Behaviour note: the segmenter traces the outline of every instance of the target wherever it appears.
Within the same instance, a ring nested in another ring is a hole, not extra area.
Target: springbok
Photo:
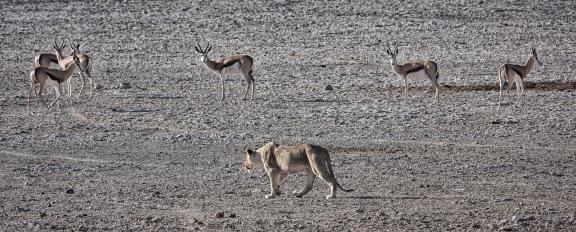
[[[501,101],[501,97],[504,86],[507,86],[507,95],[510,99],[510,91],[514,83],[516,83],[517,93],[518,98],[515,105],[520,101],[521,97],[524,93],[524,80],[527,76],[531,70],[535,61],[537,61],[539,65],[542,65],[538,58],[537,53],[535,48],[533,47],[529,56],[527,60],[524,65],[509,64],[509,63],[501,65],[499,68],[499,86],[500,88],[499,95],[497,111],[500,109]]]
[[[93,95],[93,89],[95,88],[91,74],[92,66],[92,62],[90,61],[90,57],[85,53],[82,51],[80,51],[80,45],[81,44],[77,43],[74,45],[70,44],[70,49],[71,47],[78,58],[79,58],[80,62],[81,71],[79,73],[82,79],[82,84],[78,98],[79,99],[83,91],[87,78],[89,81],[89,85],[90,91],[89,98],[91,99]]]
[[[439,85],[437,81],[439,77],[438,68],[436,63],[430,60],[421,60],[409,61],[403,64],[397,64],[396,58],[398,54],[398,49],[397,47],[393,50],[387,47],[387,52],[390,57],[390,61],[394,72],[404,79],[404,92],[405,98],[407,98],[408,78],[413,79],[423,79],[427,78],[431,81],[435,88],[435,92],[434,99],[433,103],[437,103],[439,95]]]
[[[33,91],[39,98],[39,99],[48,109],[54,105],[58,101],[61,96],[60,88],[61,84],[69,79],[72,75],[77,67],[82,71],[84,71],[82,67],[80,67],[80,60],[74,53],[73,58],[73,64],[68,66],[65,70],[50,69],[43,67],[36,67],[30,74],[30,85],[31,85],[28,96],[28,109],[30,105],[30,101]],[[48,106],[42,96],[42,93],[46,85],[54,87],[57,96],[55,100]],[[58,108],[60,108],[60,104],[58,102]],[[38,93],[35,89],[39,88]]]
[[[72,51],[68,57],[63,57],[62,50],[64,49],[65,45],[64,41],[59,45],[55,39],[55,41],[53,46],[54,54],[44,53],[39,55],[35,57],[35,63],[36,67],[42,67],[49,68],[52,63],[58,64],[60,70],[64,70],[73,63],[72,54],[77,54],[78,58],[80,59],[81,65],[84,68],[85,72],[78,71],[78,74],[82,77],[83,83],[78,98],[80,98],[85,84],[86,78],[90,79],[90,84],[92,87],[90,90],[90,98],[92,98],[92,92],[93,84],[91,74],[92,65],[91,64],[88,56],[84,52],[80,52],[79,49],[80,44],[77,43],[75,47],[71,44]],[[67,93],[69,99],[72,94],[72,87],[71,83],[72,79],[71,77],[67,82]]]
[[[254,79],[252,75],[253,71],[253,58],[247,55],[237,55],[224,57],[216,61],[211,60],[208,58],[208,54],[211,50],[212,46],[208,44],[203,50],[199,44],[194,48],[200,55],[200,62],[204,63],[207,68],[211,70],[220,75],[221,93],[221,98],[222,102],[225,98],[224,77],[225,74],[242,74],[247,82],[247,88],[244,95],[243,100],[245,100],[251,87],[252,89],[250,100],[253,100],[254,92]]]
[[[59,64],[60,70],[66,70],[71,64],[72,66],[73,59],[74,49],[71,54],[71,55],[65,58],[62,54],[62,50],[64,49],[65,45],[64,41],[59,45],[55,39],[53,47],[54,51],[54,56],[55,54],[57,61],[58,66]],[[72,87],[71,82],[72,78],[70,78],[66,81],[67,85],[67,95],[68,100],[71,96],[72,92]],[[44,66],[42,65],[41,67],[49,68],[49,66]]]

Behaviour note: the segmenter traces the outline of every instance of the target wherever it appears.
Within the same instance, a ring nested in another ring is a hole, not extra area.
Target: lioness
[[[248,148],[246,151],[244,167],[249,171],[263,167],[267,173],[271,184],[271,193],[266,195],[265,198],[272,198],[278,195],[278,186],[289,173],[293,173],[306,172],[306,178],[305,185],[302,190],[293,192],[296,197],[301,197],[310,191],[313,187],[314,179],[318,176],[329,184],[331,189],[330,195],[325,196],[328,199],[336,197],[335,193],[337,187],[346,192],[354,191],[353,189],[347,190],[341,187],[335,177],[332,167],[330,155],[327,150],[320,146],[309,144],[300,144],[293,146],[281,146],[273,143],[269,143],[254,151]]]

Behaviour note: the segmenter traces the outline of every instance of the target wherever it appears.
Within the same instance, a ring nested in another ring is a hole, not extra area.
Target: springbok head
[[[394,49],[391,49],[389,46],[387,49],[387,53],[390,57],[390,60],[392,64],[395,64],[396,63],[396,59],[398,52],[398,48],[396,45]]]
[[[204,63],[208,58],[207,57],[208,53],[211,51],[212,47],[210,44],[207,44],[207,45],[203,50],[199,43],[195,46],[195,50],[201,55],[200,57],[200,61]]]
[[[64,43],[63,39],[61,44],[58,44],[57,40],[55,38],[53,48],[55,53],[60,55],[62,54],[62,50],[63,50],[65,46],[65,41]]]

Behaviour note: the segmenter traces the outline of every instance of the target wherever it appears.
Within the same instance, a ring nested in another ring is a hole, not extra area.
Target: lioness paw
[[[268,198],[273,198],[277,195],[273,194],[267,194],[266,193],[265,198],[270,199]]]

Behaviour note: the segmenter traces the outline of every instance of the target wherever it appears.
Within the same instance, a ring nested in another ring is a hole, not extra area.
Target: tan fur
[[[79,59],[73,54],[73,65],[68,66],[65,70],[51,69],[43,67],[36,67],[30,74],[30,85],[31,85],[28,98],[28,108],[29,108],[32,92],[34,92],[48,109],[52,106],[58,101],[61,96],[60,87],[61,83],[67,81],[72,75],[75,70],[80,64]],[[46,84],[47,85],[54,87],[54,88],[58,97],[48,106],[42,97],[42,93]],[[38,92],[35,91],[39,88]]]
[[[41,67],[50,68],[50,65],[53,64],[58,64],[57,62],[57,58],[55,54],[47,53],[42,53],[35,57],[35,58],[34,62],[36,67]]]
[[[196,45],[195,49],[200,55],[200,62],[204,63],[207,68],[215,72],[220,75],[221,93],[221,100],[225,100],[224,75],[228,72],[236,72],[241,74],[246,79],[247,83],[247,88],[244,95],[243,100],[245,100],[251,87],[252,89],[250,100],[253,100],[255,89],[255,82],[252,74],[253,68],[253,58],[247,55],[240,55],[228,56],[215,61],[209,59],[208,54],[211,50],[212,47],[209,45],[203,49],[200,45]]]
[[[405,86],[404,91],[405,98],[407,98],[407,94],[408,84],[407,78],[411,73],[412,69],[413,70],[419,69],[424,71],[426,76],[430,79],[435,88],[435,92],[433,104],[439,102],[439,94],[438,73],[438,69],[437,65],[434,61],[428,60],[421,60],[409,61],[403,64],[397,64],[396,58],[398,53],[398,47],[394,51],[389,48],[388,47],[387,52],[389,55],[391,60],[391,64],[395,73],[396,73],[404,79]]]
[[[313,187],[314,179],[318,176],[329,184],[331,192],[326,198],[328,199],[336,197],[336,187],[346,192],[354,191],[352,190],[343,189],[337,181],[333,171],[330,156],[327,150],[320,146],[309,144],[300,144],[293,146],[282,146],[272,143],[268,143],[255,151],[248,149],[246,150],[244,167],[249,171],[257,169],[264,168],[267,173],[270,180],[271,190],[270,194],[265,195],[266,198],[272,198],[279,194],[278,189],[279,185],[288,174],[295,173],[305,172],[306,176],[305,185],[302,190],[293,192],[296,197],[301,197],[310,191]]]
[[[498,71],[499,77],[499,85],[500,87],[498,105],[497,110],[501,109],[500,108],[502,91],[504,87],[504,84],[507,84],[507,95],[510,99],[510,91],[514,83],[516,83],[517,93],[518,98],[515,104],[517,104],[521,99],[521,97],[524,93],[524,79],[526,79],[534,64],[534,60],[541,64],[538,58],[535,48],[532,48],[532,51],[524,65],[508,64],[504,64],[500,66]]]
[[[92,63],[89,56],[85,53],[79,49],[81,44],[77,43],[74,45],[70,44],[70,49],[71,47],[78,58],[80,62],[80,66],[79,66],[83,71],[79,73],[82,79],[82,85],[79,93],[77,98],[79,99],[81,95],[86,84],[86,80],[88,79],[89,83],[89,90],[90,88],[89,98],[91,99],[93,95],[93,89],[95,88],[93,79],[91,75]]]
[[[63,40],[61,46],[60,44],[59,46],[55,39],[55,42],[53,46],[54,51],[54,55],[56,56],[60,70],[65,70],[70,66],[71,66],[73,61],[73,57],[71,54],[70,56],[65,58],[62,54],[62,53],[63,48],[64,50],[65,44]],[[72,93],[72,89],[71,82],[72,78],[69,78],[66,82],[68,88],[67,89],[67,95],[68,100],[70,98]],[[73,53],[74,55],[74,50]]]

